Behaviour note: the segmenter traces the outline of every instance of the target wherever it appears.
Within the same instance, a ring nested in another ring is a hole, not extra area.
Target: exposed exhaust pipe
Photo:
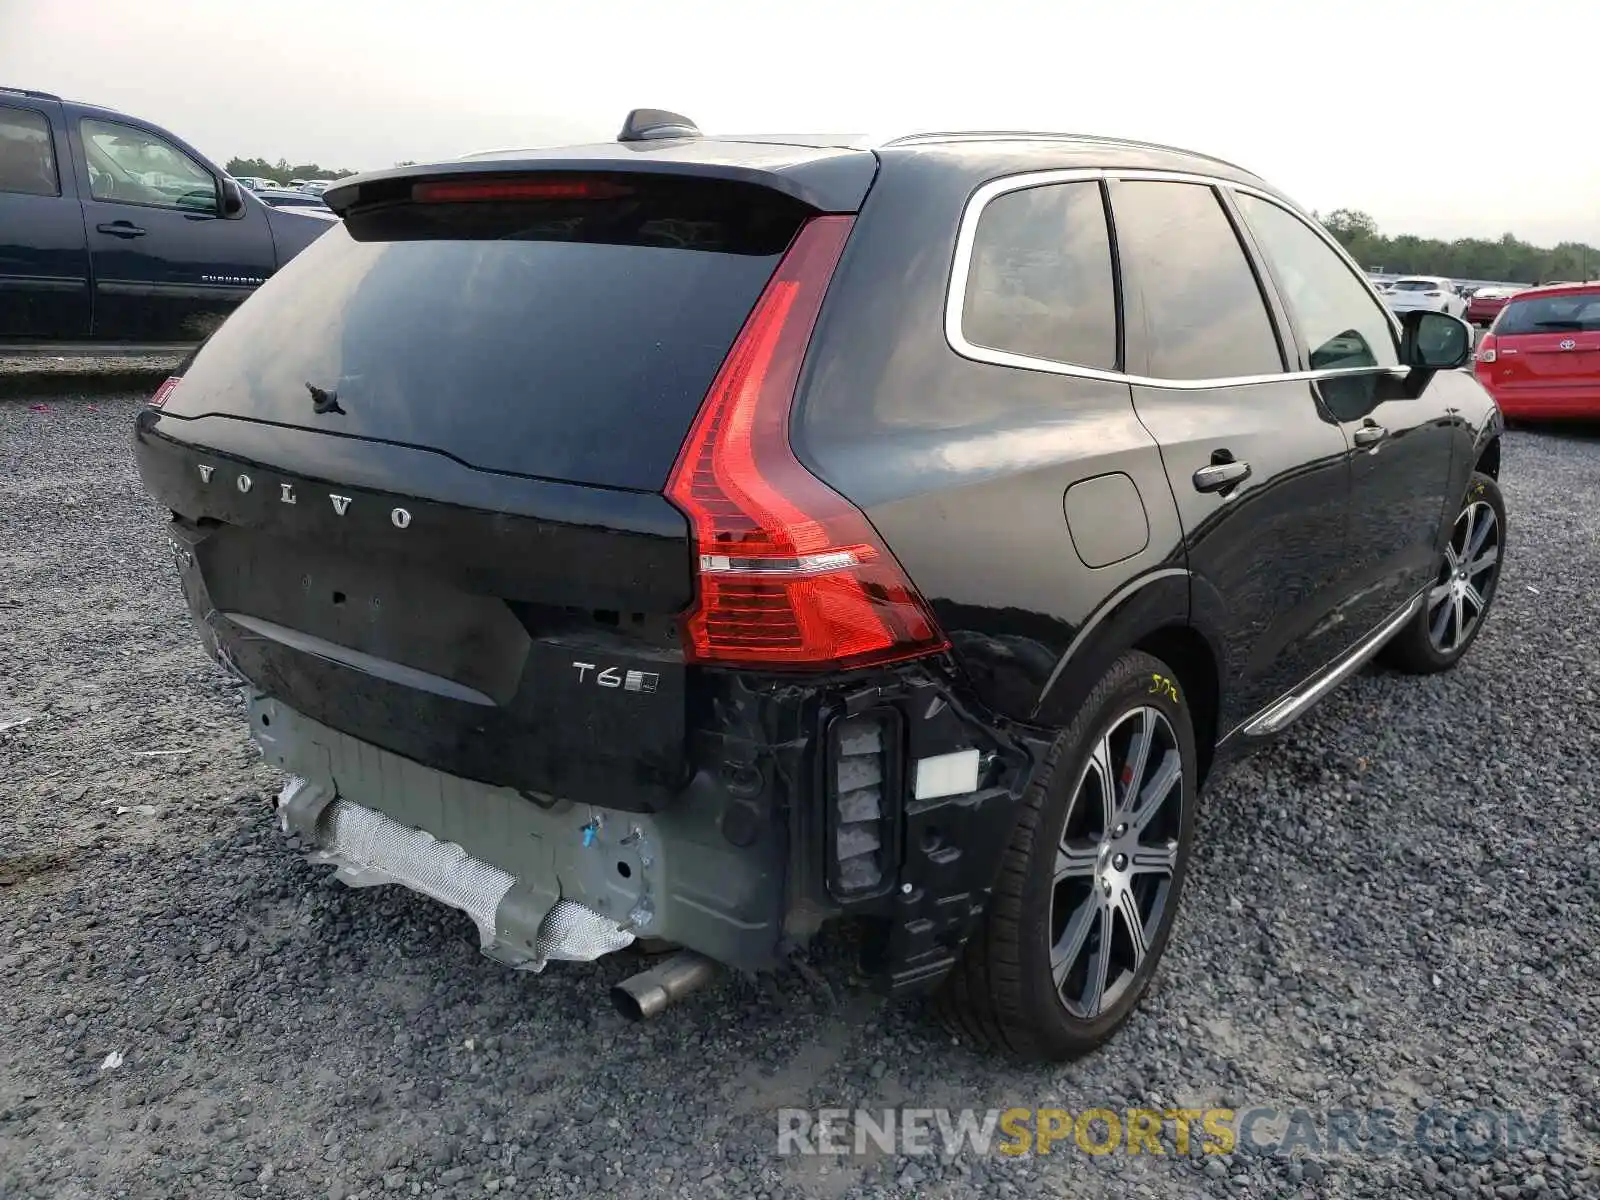
[[[678,1001],[700,988],[716,976],[716,963],[694,951],[683,950],[651,968],[626,979],[612,989],[611,996],[618,1011],[633,1022],[652,1019]]]

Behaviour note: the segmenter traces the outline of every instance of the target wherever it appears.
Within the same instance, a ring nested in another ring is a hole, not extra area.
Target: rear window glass
[[[1389,285],[1391,290],[1415,292],[1440,291],[1446,290],[1446,286],[1438,281],[1430,280],[1400,280]]]
[[[330,422],[313,412],[307,385],[338,392],[337,432],[440,450],[472,467],[589,484],[649,490],[661,487],[716,372],[806,211],[797,204],[759,189],[719,184],[712,188],[641,184],[625,198],[535,204],[486,202],[386,207],[348,214],[270,280],[220,328],[187,377],[176,411],[215,411],[324,430]]]
[[[59,194],[59,185],[50,129],[45,117],[37,112],[0,106],[0,192],[55,196]]]
[[[1083,182],[1034,187],[1001,194],[985,205],[976,231],[967,279],[962,331],[969,342],[982,347],[1049,361],[1109,370],[1117,367],[1116,301],[1106,214],[1099,183]]]
[[[1600,292],[1571,295],[1534,297],[1522,300],[1514,300],[1503,309],[1494,331],[1500,335],[1549,334],[1568,332],[1600,332]]]

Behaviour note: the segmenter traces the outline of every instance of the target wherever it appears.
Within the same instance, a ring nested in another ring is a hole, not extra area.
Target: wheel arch
[[[1477,447],[1474,470],[1484,474],[1498,481],[1501,461],[1501,439],[1497,436],[1492,436]]]
[[[1066,726],[1094,687],[1120,657],[1133,649],[1149,653],[1171,667],[1188,702],[1195,728],[1198,762],[1202,781],[1212,764],[1221,722],[1222,651],[1220,645],[1191,621],[1191,578],[1187,570],[1169,570],[1148,575],[1126,595],[1108,601],[1107,607],[1088,621],[1060,661],[1033,711],[1035,722],[1054,729]]]
[[[1176,673],[1181,693],[1185,697],[1194,727],[1198,782],[1203,784],[1214,761],[1220,713],[1220,676],[1216,655],[1208,639],[1190,624],[1164,626],[1143,636],[1131,648],[1145,652],[1167,664]]]

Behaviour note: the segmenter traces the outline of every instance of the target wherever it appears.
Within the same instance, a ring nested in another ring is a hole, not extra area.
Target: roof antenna
[[[701,132],[692,120],[680,114],[666,110],[639,108],[629,112],[617,140],[624,143],[672,138],[695,138],[701,136]]]

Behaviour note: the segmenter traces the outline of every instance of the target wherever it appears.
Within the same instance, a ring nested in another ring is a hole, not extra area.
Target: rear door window
[[[48,119],[40,112],[0,106],[0,192],[53,196],[60,195],[58,171]]]
[[[1394,367],[1399,361],[1395,333],[1385,310],[1349,266],[1301,219],[1275,203],[1246,193],[1235,193],[1235,201],[1269,264],[1309,351],[1309,365],[1312,370]]]
[[[986,203],[978,222],[968,268],[961,331],[974,346],[1049,362],[1112,370],[1118,366],[1116,297],[1104,198],[1097,181],[1042,185],[1003,193]]]
[[[1113,205],[1118,252],[1125,273],[1124,286],[1136,290],[1145,325],[1139,332],[1145,363],[1129,362],[1132,372],[1175,381],[1196,381],[1281,374],[1285,368],[1280,345],[1254,270],[1215,191],[1208,185],[1125,179],[1114,186]]]
[[[1497,336],[1581,332],[1585,333],[1600,332],[1600,292],[1569,295],[1547,295],[1512,301],[1503,309],[1495,330]]]

